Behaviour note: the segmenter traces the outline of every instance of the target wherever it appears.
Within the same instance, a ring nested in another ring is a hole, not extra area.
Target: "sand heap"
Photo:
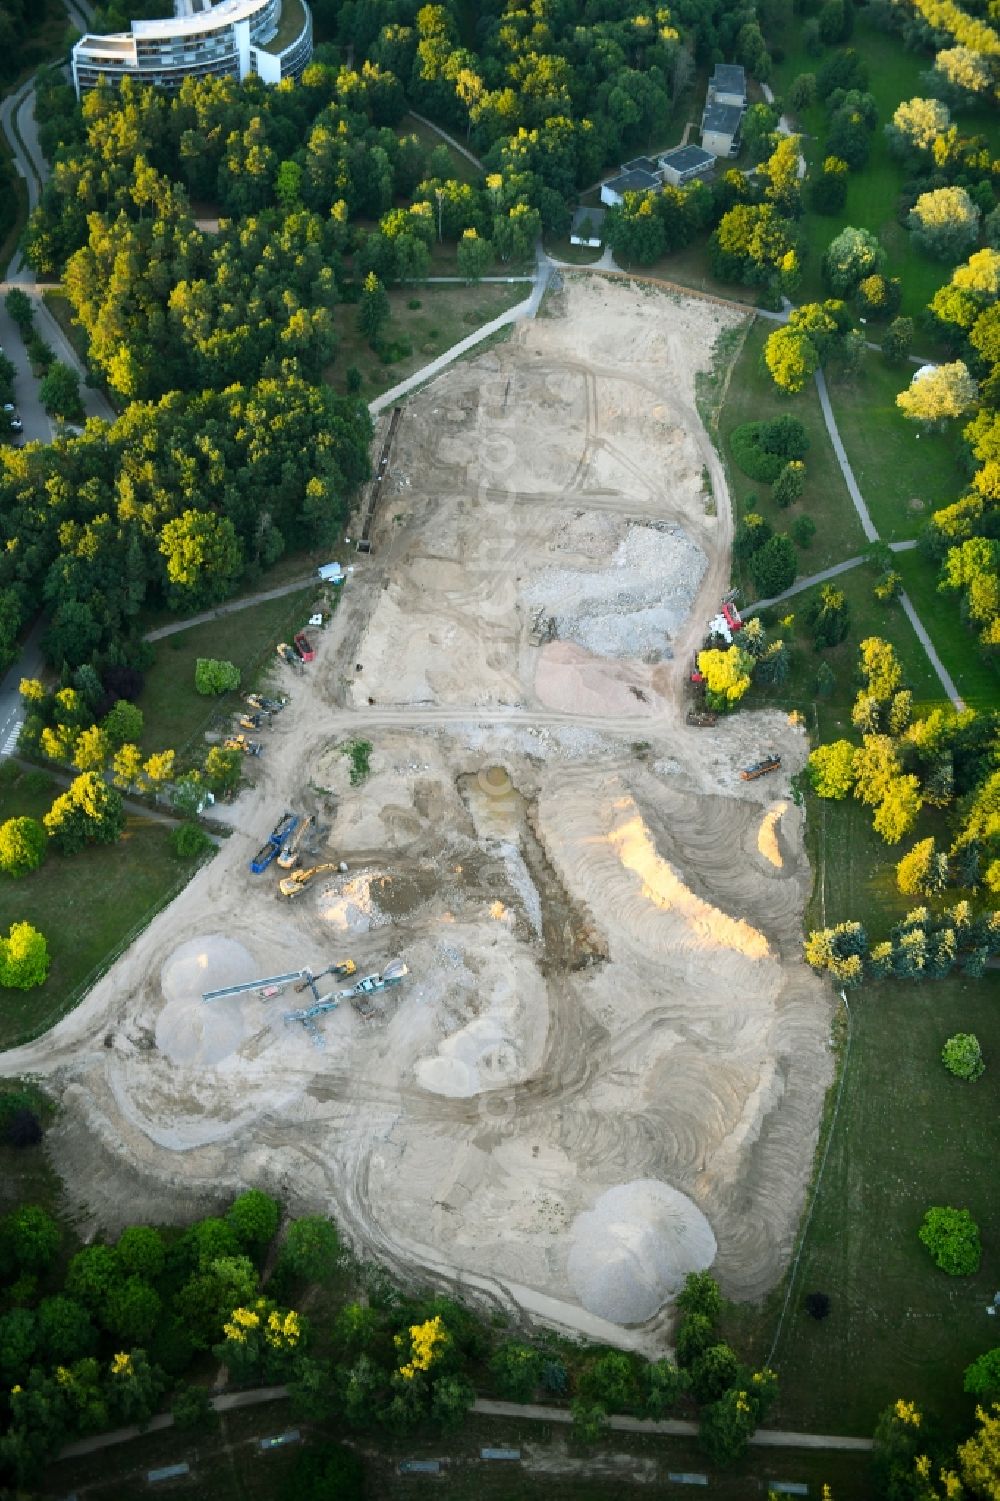
[[[252,979],[257,965],[248,950],[237,941],[216,933],[193,938],[176,948],[162,966],[161,983],[165,1004],[157,1019],[155,1032],[157,1048],[175,1064],[216,1064],[237,1051],[251,1030],[245,1013],[248,1008],[243,998],[231,998],[212,1003],[204,1003],[201,993]]]
[[[680,1289],[688,1273],[708,1268],[716,1257],[716,1240],[709,1222],[694,1202],[686,1195],[664,1183],[646,1178],[611,1188],[599,1197],[591,1210],[578,1215],[571,1226],[568,1274],[580,1301],[589,1312],[620,1325],[640,1324],[653,1317]]]

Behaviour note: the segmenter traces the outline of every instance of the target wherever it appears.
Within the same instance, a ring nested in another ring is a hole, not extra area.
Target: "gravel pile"
[[[541,608],[555,618],[558,638],[578,643],[596,655],[654,660],[665,654],[670,641],[688,614],[707,564],[703,553],[679,527],[631,525],[603,570],[542,568],[521,586],[527,608]]]
[[[578,1215],[571,1226],[568,1274],[578,1297],[588,1312],[621,1325],[640,1324],[653,1317],[663,1304],[680,1290],[687,1273],[709,1267],[717,1254],[716,1238],[706,1217],[689,1197],[659,1180],[643,1179],[616,1186],[600,1196],[591,1210]]]

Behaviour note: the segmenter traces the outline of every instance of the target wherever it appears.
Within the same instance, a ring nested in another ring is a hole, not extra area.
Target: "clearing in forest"
[[[508,342],[448,371],[406,406],[383,493],[373,555],[360,562],[312,664],[280,684],[294,696],[268,736],[252,787],[228,811],[234,836],[71,1016],[39,1043],[5,1058],[6,1069],[46,1073],[61,1087],[66,1110],[50,1138],[69,1185],[99,1223],[190,1214],[248,1182],[271,1188],[300,1209],[332,1211],[361,1252],[383,1259],[397,1275],[429,1278],[597,1338],[657,1351],[669,1333],[670,1301],[686,1271],[712,1264],[726,1294],[751,1299],[776,1283],[792,1246],[831,1070],[828,991],[801,962],[801,915],[812,884],[789,780],[806,759],[806,736],[778,713],[740,714],[707,730],[686,724],[685,677],[728,580],[731,521],[724,476],[695,408],[694,385],[732,311],[581,275]],[[201,990],[350,956],[363,976],[400,956],[410,972],[365,1021],[348,1003],[319,1019],[323,1048],[282,1014],[304,998],[250,996],[204,1005]],[[346,861],[290,901],[277,895],[275,871],[251,876],[247,861],[285,807],[316,814],[315,861]],[[744,784],[738,767],[772,749],[782,755],[781,773]],[[371,774],[353,787],[345,742],[371,741]]]

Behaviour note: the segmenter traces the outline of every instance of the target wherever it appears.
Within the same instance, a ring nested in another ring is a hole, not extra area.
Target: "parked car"
[[[23,424],[19,415],[16,414],[10,418],[10,427],[13,432],[18,433],[22,432],[23,428]]]

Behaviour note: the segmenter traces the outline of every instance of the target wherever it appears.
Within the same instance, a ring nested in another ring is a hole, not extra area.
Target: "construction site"
[[[688,1272],[711,1266],[728,1297],[756,1300],[775,1285],[791,1253],[832,1068],[829,992],[801,961],[802,914],[813,884],[790,780],[808,755],[804,731],[777,712],[690,716],[692,656],[715,618],[738,628],[727,597],[732,526],[724,473],[695,408],[695,380],[735,311],[578,275],[508,341],[449,369],[380,424],[372,456],[379,504],[353,528],[365,543],[328,626],[311,634],[306,667],[276,654],[263,690],[277,704],[250,788],[217,812],[233,829],[220,850],[56,1030],[4,1058],[4,1071],[42,1075],[64,1105],[48,1138],[83,1224],[113,1230],[126,1219],[183,1221],[250,1184],[278,1193],[298,1212],[330,1212],[358,1253],[405,1281],[436,1285],[526,1319],[660,1355],[670,1344],[673,1298]]]

